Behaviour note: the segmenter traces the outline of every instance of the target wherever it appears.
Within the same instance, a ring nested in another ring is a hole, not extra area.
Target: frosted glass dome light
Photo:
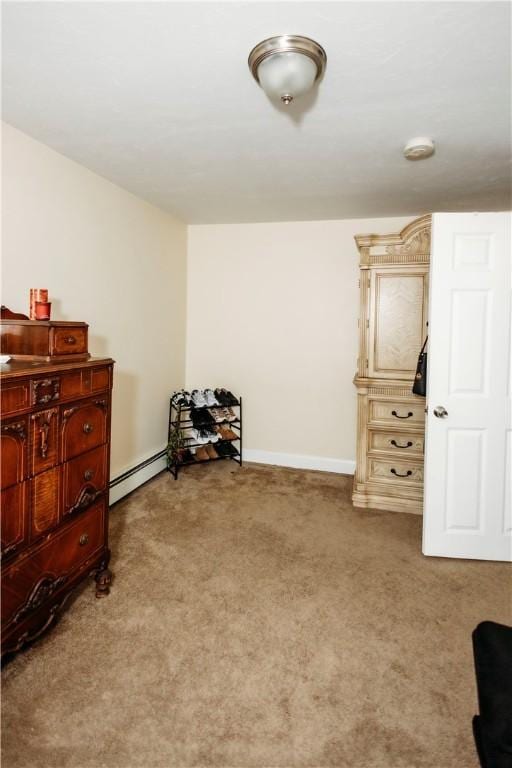
[[[265,40],[258,44],[250,53],[248,63],[254,77],[268,96],[272,99],[279,100],[286,104],[308,92],[322,75],[325,69],[326,61],[326,55],[324,50],[319,44],[307,37],[292,35],[284,35]]]

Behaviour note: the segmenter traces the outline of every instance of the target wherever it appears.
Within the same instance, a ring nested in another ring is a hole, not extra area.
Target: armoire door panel
[[[404,268],[371,269],[370,304],[368,372],[369,377],[384,378],[401,378],[414,376],[418,355],[424,340],[425,327],[426,270],[417,267],[414,271],[408,271]]]

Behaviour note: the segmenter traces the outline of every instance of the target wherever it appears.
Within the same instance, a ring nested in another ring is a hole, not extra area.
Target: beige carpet
[[[354,511],[350,504],[350,478],[320,473],[220,463],[187,468],[177,482],[164,473],[113,508],[110,528],[116,581],[109,599],[96,600],[88,583],[52,632],[3,668],[3,768],[176,768],[188,766],[256,767],[333,766],[356,768],[477,768],[470,719],[477,709],[470,632],[481,619],[509,622],[510,570],[503,564],[423,558],[421,554],[421,518],[401,514]]]

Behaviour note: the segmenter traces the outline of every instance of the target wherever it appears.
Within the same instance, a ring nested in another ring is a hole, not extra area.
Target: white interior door
[[[441,213],[433,215],[431,256],[426,441],[423,552],[428,555],[495,560],[512,560],[511,433],[511,389],[512,383],[511,318],[512,266],[510,231],[511,213]]]

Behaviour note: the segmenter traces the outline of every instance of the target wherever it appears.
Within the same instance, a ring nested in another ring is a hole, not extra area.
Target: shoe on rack
[[[219,455],[213,445],[209,444],[205,447],[205,448],[208,455],[210,459],[216,459],[220,456]]]
[[[217,399],[214,394],[213,390],[209,389],[205,389],[204,392],[204,396],[206,401],[206,405],[209,407],[219,405],[219,403]]]
[[[231,456],[235,456],[239,455],[239,453],[235,447],[231,442],[226,442],[228,443],[224,443],[226,451],[226,455]]]
[[[233,430],[226,426],[221,425],[216,428],[222,440],[230,441],[238,439],[240,437]]]
[[[216,407],[208,409],[208,413],[212,416],[214,422],[217,423],[224,421],[224,417],[222,413],[223,408]]]
[[[182,389],[174,392],[171,399],[174,405],[179,406],[188,406],[191,400],[190,393]]]
[[[223,410],[225,410],[227,414],[226,419],[229,422],[233,422],[237,420],[238,418],[236,414],[234,412],[231,407],[227,407]]]
[[[219,435],[215,429],[213,428],[206,428],[205,431],[208,437],[209,442],[211,443],[215,443],[220,439]]]
[[[200,428],[206,426],[210,426],[215,423],[214,419],[209,411],[205,408],[198,408],[192,407],[190,413],[190,417],[195,428]]]
[[[204,461],[209,459],[210,458],[207,451],[205,446],[201,446],[196,449],[195,458],[196,461]]]
[[[239,402],[237,398],[233,395],[231,391],[227,390],[226,391],[226,398],[229,402],[226,404],[229,406],[235,406],[239,405]]]
[[[199,408],[203,407],[207,405],[206,399],[202,390],[196,389],[192,391],[191,396],[193,404],[195,407]]]
[[[216,388],[214,393],[217,400],[219,404],[223,406],[228,405],[226,401],[226,395],[225,397],[226,390],[221,388]]]

